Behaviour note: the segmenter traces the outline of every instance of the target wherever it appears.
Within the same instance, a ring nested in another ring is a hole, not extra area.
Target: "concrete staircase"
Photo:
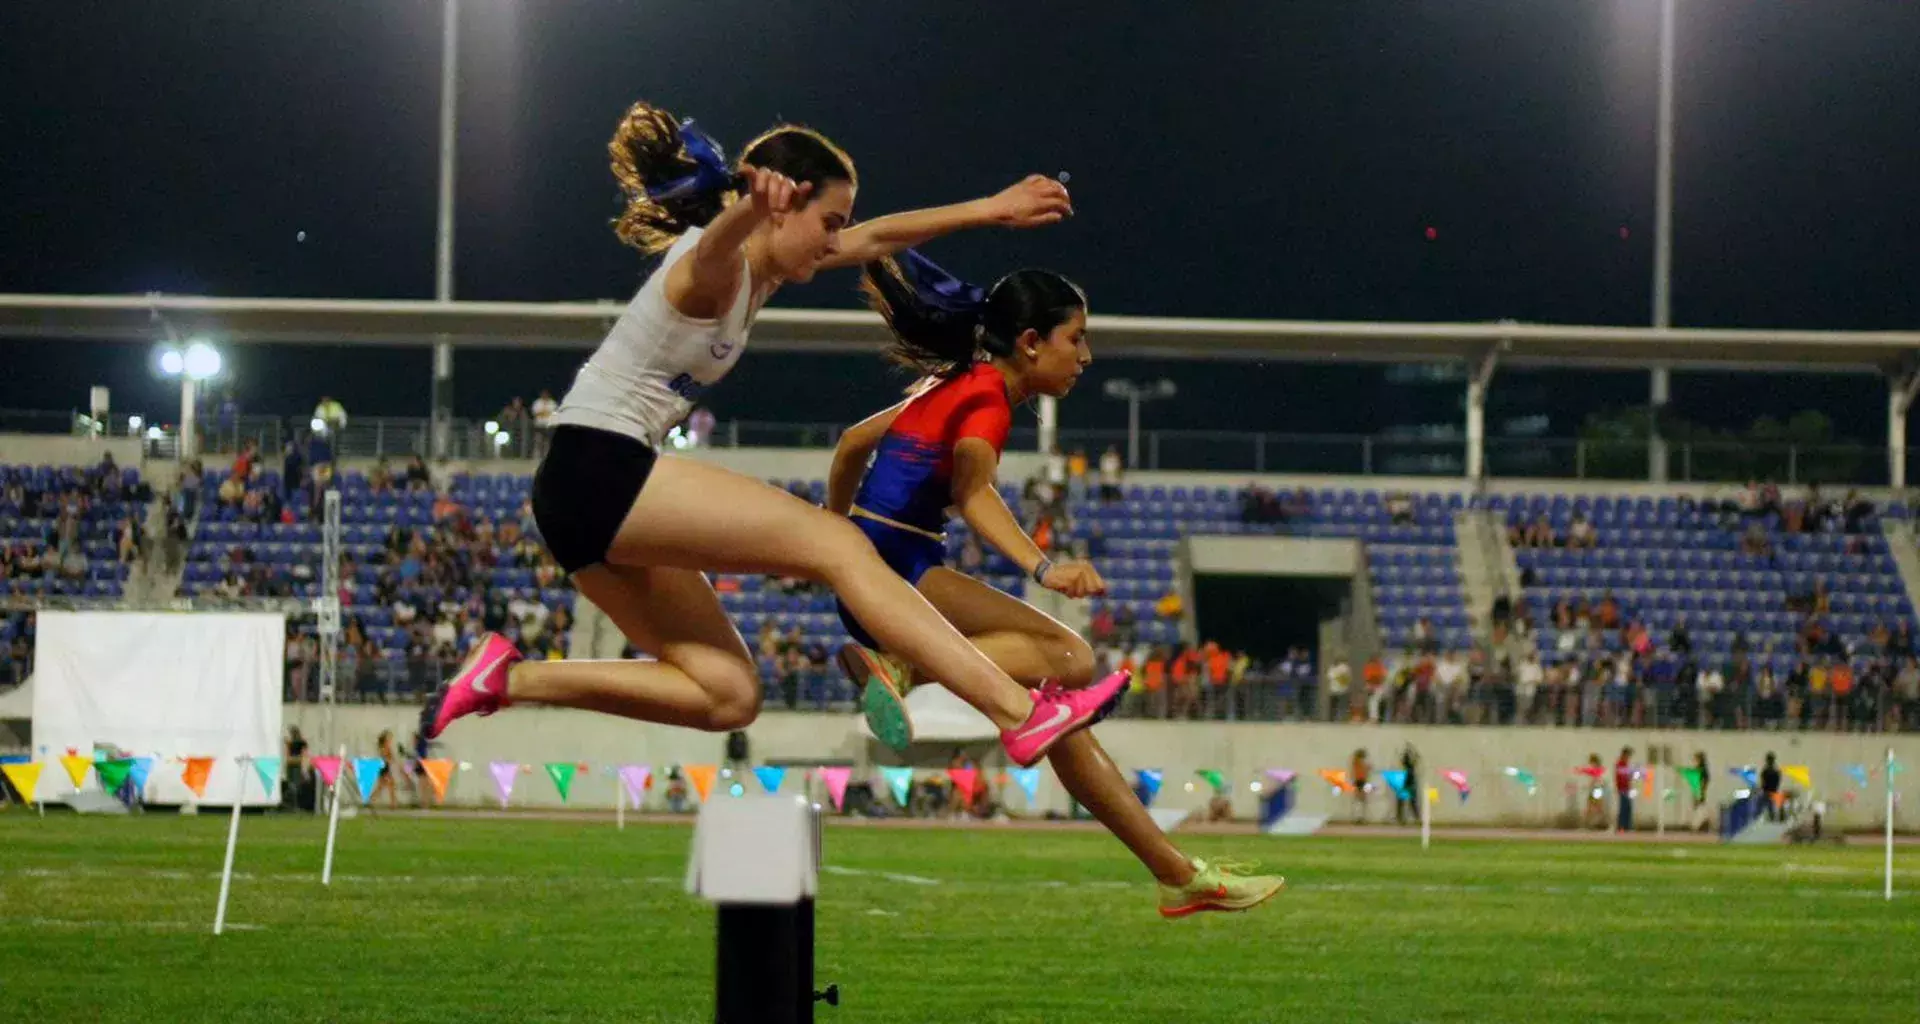
[[[176,596],[183,577],[187,553],[187,544],[170,537],[166,529],[169,498],[163,494],[155,497],[148,507],[142,526],[146,549],[133,566],[123,592],[123,599],[130,604],[146,606],[162,604]]]
[[[1888,542],[1889,553],[1894,561],[1907,597],[1916,607],[1920,607],[1920,547],[1916,547],[1916,532],[1911,522],[1882,518],[1881,529]]]
[[[1490,611],[1493,600],[1502,593],[1518,595],[1518,572],[1512,552],[1493,514],[1484,510],[1462,509],[1455,513],[1456,543],[1464,596],[1475,642],[1483,645],[1489,642],[1491,631]]]

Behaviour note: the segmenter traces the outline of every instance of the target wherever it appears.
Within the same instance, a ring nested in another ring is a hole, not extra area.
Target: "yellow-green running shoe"
[[[1161,884],[1159,888],[1159,913],[1166,918],[1179,918],[1203,911],[1244,911],[1259,905],[1280,892],[1286,886],[1284,877],[1250,874],[1258,866],[1250,863],[1208,862],[1194,857],[1195,876],[1187,885],[1178,887]]]
[[[914,739],[912,723],[904,704],[904,697],[911,684],[912,668],[899,659],[856,643],[847,643],[838,652],[838,661],[848,679],[861,688],[860,705],[869,728],[887,746],[904,753]]]

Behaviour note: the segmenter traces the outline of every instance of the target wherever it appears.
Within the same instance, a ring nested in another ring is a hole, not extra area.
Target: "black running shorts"
[[[531,494],[532,512],[545,544],[565,571],[571,573],[602,562],[658,459],[655,450],[637,439],[608,431],[573,425],[556,426],[547,452],[535,474]]]

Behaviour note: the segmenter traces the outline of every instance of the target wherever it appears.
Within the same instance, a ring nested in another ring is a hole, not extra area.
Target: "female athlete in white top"
[[[882,561],[867,538],[847,520],[762,483],[700,461],[659,455],[660,439],[739,358],[756,312],[783,282],[809,280],[818,269],[865,264],[954,230],[984,226],[1033,227],[1057,222],[1073,212],[1064,186],[1034,175],[992,197],[849,226],[858,181],[851,159],[820,133],[786,124],[748,143],[737,165],[729,165],[711,140],[658,108],[641,102],[630,108],[609,145],[612,167],[629,201],[614,230],[625,243],[665,257],[583,369],[555,415],[551,444],[535,477],[532,501],[543,538],[576,586],[654,661],[522,661],[508,640],[489,633],[422,715],[429,738],[460,717],[524,701],[580,708],[713,731],[731,731],[754,721],[763,699],[756,663],[703,574],[708,571],[796,576],[826,583],[880,644],[952,689],[996,723],[1012,761],[1030,766],[1057,740],[1091,722],[1126,684],[1122,673],[1078,690],[1028,691],[995,666]]]

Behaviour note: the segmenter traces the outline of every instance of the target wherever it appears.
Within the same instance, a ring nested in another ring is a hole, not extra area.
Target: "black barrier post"
[[[814,948],[815,902],[810,894],[789,905],[722,903],[717,907],[716,1024],[813,1024],[815,1002],[838,1006],[838,987],[830,984],[824,992],[814,990]],[[821,824],[817,809],[810,813],[816,870],[821,855]]]

